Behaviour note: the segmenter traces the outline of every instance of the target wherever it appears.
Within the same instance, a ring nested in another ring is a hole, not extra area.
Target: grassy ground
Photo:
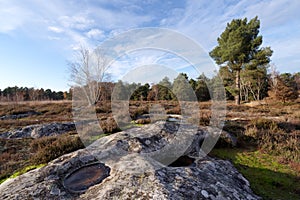
[[[300,172],[298,172],[289,165],[280,163],[280,158],[275,156],[264,153],[258,150],[250,149],[246,149],[236,148],[234,149],[223,148],[219,149],[214,149],[209,155],[230,160],[241,173],[250,181],[251,187],[255,193],[261,196],[265,199],[300,199]]]

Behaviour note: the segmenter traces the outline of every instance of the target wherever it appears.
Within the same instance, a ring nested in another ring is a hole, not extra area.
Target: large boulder
[[[0,199],[129,199],[228,199],[261,199],[251,191],[249,182],[236,170],[230,162],[203,156],[199,147],[207,135],[207,131],[199,130],[190,135],[192,139],[187,148],[181,149],[183,143],[175,140],[178,129],[186,133],[196,130],[185,125],[180,129],[176,123],[168,123],[156,122],[156,123],[124,131],[99,139],[86,148],[63,156],[49,163],[45,167],[28,172],[16,178],[7,180],[0,185]],[[177,141],[178,149],[171,147],[167,150],[171,159],[162,159],[162,155],[167,155],[164,149],[174,141]],[[178,151],[182,153],[177,155]]]

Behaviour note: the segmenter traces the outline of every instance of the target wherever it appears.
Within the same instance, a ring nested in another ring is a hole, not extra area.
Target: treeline
[[[172,81],[167,77],[164,78],[158,83],[150,85],[149,83],[144,84],[138,83],[130,83],[124,82],[120,80],[116,83],[106,82],[99,83],[97,84],[99,91],[95,92],[101,94],[98,99],[94,103],[105,100],[123,100],[146,101],[171,100],[193,100],[206,101],[211,99],[211,95],[209,91],[207,86],[211,80],[204,75],[199,76],[196,80],[188,78],[187,74],[181,73]],[[88,86],[86,86],[86,92],[90,91],[89,90]]]
[[[105,82],[100,84],[99,89],[101,94],[98,101],[115,99],[124,100],[147,101],[170,100],[189,100],[208,101],[217,95],[220,88],[220,79],[216,77],[209,78],[202,74],[197,79],[189,78],[186,73],[181,73],[172,81],[167,77],[163,78],[159,83],[150,85],[149,83],[144,84],[136,83],[132,83],[130,84],[119,80],[117,83],[111,83]],[[288,73],[279,74],[278,72],[274,71],[268,74],[267,71],[267,67],[254,70],[244,69],[241,74],[241,88],[240,93],[241,99],[245,102],[262,99],[268,97],[285,102],[285,101],[294,100],[298,98],[300,86],[300,72],[292,74]],[[235,78],[233,73],[226,67],[221,67],[219,71],[219,77],[221,77],[223,81],[221,86],[225,86],[226,98],[228,100],[234,100],[234,96],[236,95],[235,86]]]
[[[122,99],[138,100],[143,101],[172,100],[178,100],[176,99],[185,100],[194,100],[205,101],[210,100],[211,96],[208,89],[207,84],[209,79],[203,75],[199,76],[197,80],[191,79],[188,78],[187,74],[181,73],[172,81],[167,77],[163,78],[159,83],[151,85],[147,83],[143,85],[134,83],[130,84],[119,81],[116,84],[114,89],[113,98]]]
[[[16,87],[8,87],[2,90],[0,90],[0,102],[13,101],[17,102],[22,101],[34,101],[55,100],[71,100],[72,98],[71,90],[68,91],[70,92],[64,91],[65,92],[61,91],[56,92],[49,89],[44,90],[43,88],[39,89],[24,87],[20,87],[14,86]]]
[[[216,95],[218,94],[218,90],[220,86],[220,81],[217,77],[209,78],[202,74],[196,80],[189,78],[186,74],[182,73],[172,82],[166,77],[157,84],[150,86],[148,83],[143,85],[139,84],[127,84],[120,81],[116,84],[115,95],[120,97],[120,99],[125,99],[128,97],[121,95],[131,94],[130,99],[133,100],[146,100],[150,101],[157,100],[175,100],[179,97],[183,100],[192,100],[195,95],[198,101],[208,101]],[[266,66],[263,70],[262,67],[260,69],[252,70],[246,69],[242,71],[241,78],[241,85],[240,96],[243,102],[247,102],[255,100],[260,100],[269,97],[283,102],[297,99],[299,95],[300,85],[300,72],[292,74],[286,73],[279,74],[278,72],[268,74]],[[226,100],[234,100],[234,96],[236,95],[235,86],[235,78],[232,72],[230,72],[228,68],[222,67],[219,71],[219,75],[223,80],[223,84],[225,88],[226,96]]]
[[[284,102],[288,100],[298,99],[297,98],[299,94],[298,91],[300,88],[300,72],[292,74],[290,73],[283,73],[281,74],[274,69],[272,69],[270,73],[267,73],[269,64],[264,66],[260,66],[252,67],[247,66],[241,69],[240,74],[240,91],[236,90],[235,74],[233,70],[226,66],[220,68],[219,73],[223,80],[224,85],[228,99],[234,99],[234,96],[239,95],[242,101],[260,100],[268,96],[274,99],[280,100]]]
[[[189,78],[186,73],[181,73],[172,81],[167,77],[163,78],[160,82],[155,84],[127,83],[119,80],[117,83],[107,82],[97,83],[99,96],[95,103],[103,100],[120,99],[128,99],[138,101],[179,100],[190,100],[207,101],[213,98],[218,92],[220,85],[220,80],[216,77],[209,78],[202,74],[197,79]],[[241,72],[241,85],[240,96],[242,101],[246,102],[254,100],[260,100],[266,97],[270,97],[284,102],[287,101],[297,99],[299,95],[300,83],[300,72],[292,74],[290,73],[284,73],[280,74],[276,71],[272,71],[268,75],[266,67],[261,67],[257,69],[243,69]],[[4,102],[7,101],[32,101],[55,100],[72,100],[72,88],[68,91],[53,91],[49,89],[44,90],[43,88],[39,89],[14,86],[16,87],[8,87],[0,91],[0,101]],[[218,74],[222,79],[222,83],[225,88],[226,96],[226,100],[233,100],[236,94],[235,85],[235,77],[233,72],[227,67],[220,67]]]

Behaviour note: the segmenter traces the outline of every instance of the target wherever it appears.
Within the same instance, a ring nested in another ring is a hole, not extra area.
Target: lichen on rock
[[[177,199],[261,199],[250,190],[250,184],[234,167],[230,161],[220,160],[208,157],[204,157],[199,154],[200,149],[199,146],[208,133],[203,129],[199,130],[192,135],[192,141],[189,142],[190,146],[186,148],[182,154],[177,156],[172,155],[169,161],[159,162],[161,158],[154,153],[162,150],[173,141],[176,134],[176,125],[168,123],[157,122],[146,126],[126,130],[106,137],[101,138],[86,148],[62,156],[52,161],[46,166],[42,168],[30,171],[16,178],[7,180],[0,185],[0,199],[114,199]],[[71,181],[70,176],[87,169],[86,173],[78,173],[83,179],[77,182],[75,176]],[[90,166],[99,167],[108,171],[104,171],[105,176],[101,177],[104,174],[96,170],[92,174],[93,168]],[[74,192],[74,188],[70,188],[72,180],[74,185],[78,190]],[[189,131],[187,126],[181,130]],[[179,159],[181,161],[174,164]]]

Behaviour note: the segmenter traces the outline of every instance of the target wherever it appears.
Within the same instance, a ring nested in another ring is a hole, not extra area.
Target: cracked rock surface
[[[164,150],[166,146],[176,140],[176,131],[179,127],[174,123],[165,124],[157,121],[157,123],[124,131],[105,137],[99,139],[85,149],[79,150],[72,153],[61,156],[42,168],[30,171],[18,177],[6,181],[0,185],[0,199],[122,199],[153,199],[157,200],[172,199],[177,200],[184,199],[213,199],[217,200],[228,199],[244,199],[248,200],[261,199],[251,191],[249,182],[239,173],[229,161],[220,160],[208,157],[201,157],[199,145],[200,146],[207,133],[205,130],[198,130],[189,136],[192,140],[189,145],[181,155],[177,155],[177,158],[185,154],[185,159],[177,162],[176,167],[167,164],[163,165],[159,156],[164,154]],[[94,163],[100,163],[101,166],[105,166],[107,176],[102,180],[89,185],[84,191],[77,192],[71,191],[64,185],[66,177],[76,170],[89,166]],[[192,129],[183,126],[181,130],[186,133]],[[194,162],[189,164],[183,163],[181,167],[179,162],[186,162],[183,160],[188,160]],[[173,150],[172,147],[167,150]],[[154,154],[161,151],[162,153]]]

